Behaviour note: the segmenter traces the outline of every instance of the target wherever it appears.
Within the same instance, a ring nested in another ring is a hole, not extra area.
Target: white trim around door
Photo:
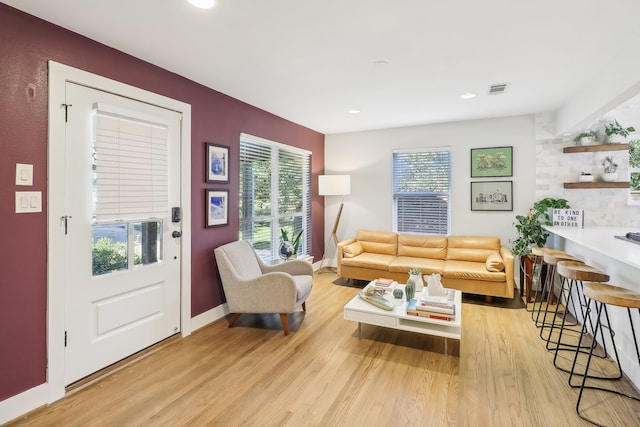
[[[181,301],[181,333],[183,337],[191,334],[191,184],[191,105],[71,67],[50,61],[49,66],[49,84],[48,199],[48,242],[59,238],[59,231],[60,218],[65,216],[64,198],[52,193],[64,188],[65,176],[51,169],[51,164],[64,164],[64,149],[59,149],[65,140],[65,84],[70,82],[133,99],[182,113],[180,161],[181,165],[180,199],[182,208],[181,267],[180,277],[181,285],[180,297]],[[65,393],[64,375],[65,363],[64,337],[65,325],[65,303],[64,286],[60,286],[60,281],[64,279],[65,251],[54,251],[48,250],[48,288],[47,345],[48,359],[47,374],[48,400],[39,404],[50,403],[63,397]]]

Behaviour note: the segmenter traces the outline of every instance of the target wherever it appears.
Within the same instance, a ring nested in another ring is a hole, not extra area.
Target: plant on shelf
[[[574,138],[574,142],[578,145],[587,145],[600,140],[600,135],[598,130],[587,130],[580,133]]]
[[[610,123],[605,126],[605,133],[607,137],[607,143],[624,143],[631,132],[635,132],[635,127],[624,127],[617,122],[617,120],[614,120],[614,123]]]
[[[570,208],[566,199],[545,198],[535,202],[533,206],[529,211],[527,215],[517,215],[514,225],[516,229],[517,237],[512,243],[512,251],[514,255],[521,256],[528,256],[531,252],[531,246],[543,247],[549,234],[543,227],[543,225],[552,225],[551,217],[549,215],[549,210],[554,208],[561,209],[565,209]]]

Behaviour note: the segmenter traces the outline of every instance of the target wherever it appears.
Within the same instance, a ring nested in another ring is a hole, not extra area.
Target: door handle
[[[175,238],[180,238],[182,234],[181,232],[176,230],[172,232],[172,237]]]

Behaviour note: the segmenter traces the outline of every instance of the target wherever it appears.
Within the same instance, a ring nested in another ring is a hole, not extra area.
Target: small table
[[[456,307],[456,315],[454,320],[441,320],[415,316],[406,314],[406,298],[395,299],[389,291],[383,296],[394,304],[393,310],[389,311],[379,308],[365,301],[357,295],[344,306],[344,319],[358,322],[358,338],[361,338],[361,329],[363,323],[372,325],[381,326],[393,329],[409,331],[429,335],[445,337],[445,354],[447,354],[447,338],[461,340],[462,300],[462,291],[455,290],[454,302]],[[420,299],[421,293],[416,291],[415,299]],[[398,288],[404,289],[404,285],[397,285]]]

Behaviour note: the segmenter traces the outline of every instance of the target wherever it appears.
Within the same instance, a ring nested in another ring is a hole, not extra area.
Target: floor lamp
[[[319,191],[319,195],[326,196],[344,196],[350,194],[350,175],[321,175],[318,177]],[[337,231],[343,208],[345,202],[341,201],[332,231],[332,237],[336,247],[339,241],[337,235]],[[326,252],[326,245],[325,247],[325,253],[322,260],[320,268],[322,268],[324,263]]]

